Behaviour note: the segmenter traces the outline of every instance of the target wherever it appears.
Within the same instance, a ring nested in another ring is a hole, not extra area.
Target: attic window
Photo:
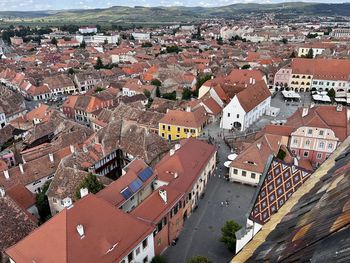
[[[248,164],[255,165],[255,162],[249,161],[247,161]]]

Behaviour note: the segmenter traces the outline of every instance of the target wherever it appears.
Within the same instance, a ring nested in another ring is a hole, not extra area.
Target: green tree
[[[182,50],[176,45],[172,45],[174,46],[170,46],[166,47],[166,52],[169,53],[178,53]]]
[[[144,91],[144,95],[148,98],[152,97],[151,96],[151,95],[150,91],[149,91],[145,89]]]
[[[205,74],[203,75],[198,75],[197,77],[197,81],[196,86],[198,90],[204,83],[212,78],[212,75],[210,74]]]
[[[43,185],[42,189],[36,196],[36,207],[37,205],[39,215],[42,223],[46,221],[50,218],[51,218],[51,213],[49,204],[48,199],[46,195],[46,193],[50,185],[51,181],[52,180],[48,181]]]
[[[84,39],[80,45],[80,48],[85,49],[86,47],[86,43]]]
[[[156,256],[152,258],[151,263],[167,263],[166,259],[162,256],[160,255],[156,255]]]
[[[185,100],[189,100],[191,99],[192,91],[188,88],[184,88],[182,94],[182,99]]]
[[[157,79],[153,79],[151,82],[151,85],[157,86],[157,87],[161,86],[161,81]]]
[[[151,42],[145,42],[143,43],[142,44],[143,49],[144,48],[151,47],[153,46]]]
[[[104,65],[101,58],[99,57],[98,57],[96,62],[95,69],[99,70],[100,69],[104,68]]]
[[[327,92],[327,94],[330,98],[334,99],[336,95],[336,91],[332,88]]]
[[[202,256],[194,256],[190,258],[187,262],[188,263],[211,263],[213,262],[206,257]]]
[[[86,188],[90,191],[88,192],[91,193],[95,194],[104,188],[104,185],[98,180],[97,176],[91,173],[89,173],[87,177],[85,177],[83,181],[82,181],[77,189],[76,188],[75,197],[76,199],[80,199],[81,197],[80,193],[80,189],[85,188]]]
[[[176,100],[176,91],[174,91],[170,93],[165,93],[161,96],[165,99],[172,100]]]
[[[235,233],[242,227],[234,221],[232,219],[231,221],[227,221],[223,227],[221,229],[222,235],[220,239],[221,242],[225,243],[228,249],[233,252],[235,251],[235,247],[236,239]]]
[[[51,45],[52,44],[57,46],[58,42],[56,38],[54,36],[51,41]]]
[[[248,69],[252,66],[248,65],[250,64],[246,64],[242,66],[241,69]]]
[[[314,57],[313,54],[313,50],[314,49],[310,48],[307,55],[306,54],[306,58],[312,59]]]
[[[281,42],[284,44],[287,44],[288,43],[288,39],[284,38],[283,38]]]
[[[161,97],[161,95],[159,86],[157,86],[156,89],[156,97]]]
[[[73,75],[75,72],[73,68],[69,68],[68,70],[68,74]]]

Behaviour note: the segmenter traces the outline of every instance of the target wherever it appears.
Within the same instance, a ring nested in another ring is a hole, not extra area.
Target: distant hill
[[[291,3],[269,4],[236,4],[220,7],[180,7],[176,6],[172,7],[144,7],[140,6],[134,7],[115,6],[110,8],[102,9],[76,10],[48,11],[24,12],[8,12],[0,11],[0,18],[9,19],[16,19],[31,22],[65,22],[88,23],[97,23],[104,22],[108,23],[119,22],[146,22],[150,23],[163,22],[180,22],[197,21],[204,18],[225,18],[229,19],[236,18],[242,15],[249,14],[269,13],[273,12],[279,15],[283,18],[283,15],[290,16],[296,16],[300,15],[311,16],[350,16],[350,3],[333,4],[290,2]]]

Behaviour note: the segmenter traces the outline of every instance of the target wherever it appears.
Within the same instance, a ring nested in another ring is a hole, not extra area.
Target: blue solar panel
[[[139,178],[136,178],[134,181],[129,184],[129,187],[133,193],[135,193],[141,188],[143,183],[142,182]]]
[[[124,198],[125,200],[129,199],[132,195],[133,194],[129,188],[128,187],[124,189],[121,193],[121,194]]]
[[[151,177],[153,173],[152,168],[148,167],[146,168],[138,174],[138,177],[144,182]]]

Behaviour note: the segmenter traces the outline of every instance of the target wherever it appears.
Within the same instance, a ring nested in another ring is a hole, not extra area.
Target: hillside
[[[281,17],[286,16],[286,17],[302,15],[309,16],[350,16],[350,3],[336,4],[305,3],[301,2],[292,2],[281,4],[235,4],[227,6],[211,8],[199,7],[133,7],[115,6],[110,8],[104,9],[74,10],[62,11],[47,11],[25,12],[0,12],[0,18],[6,20],[16,20],[30,22],[59,22],[92,23],[135,22],[146,22],[150,23],[165,22],[171,22],[175,23],[192,21],[196,21],[206,18],[225,18],[229,19],[236,18],[249,14],[261,14],[274,12]]]

